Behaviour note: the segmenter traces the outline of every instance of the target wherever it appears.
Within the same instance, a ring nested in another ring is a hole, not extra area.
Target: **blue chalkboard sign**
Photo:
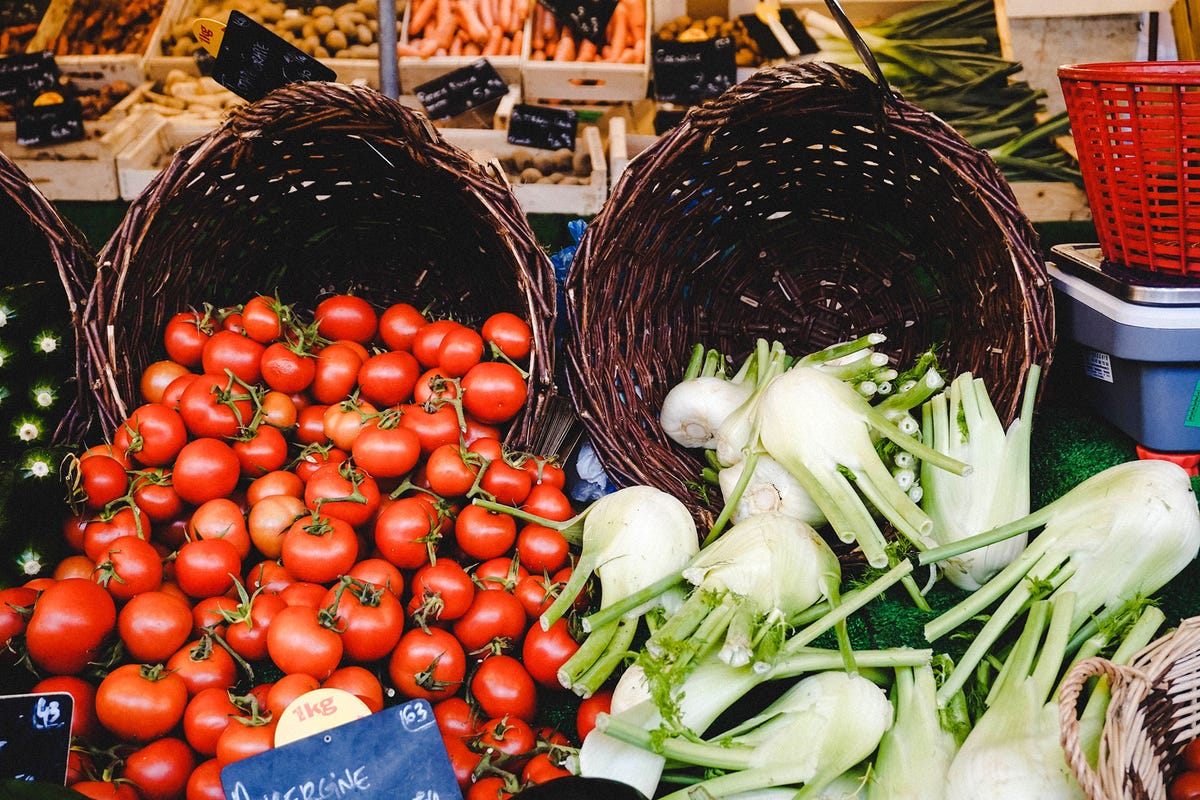
[[[227,800],[269,800],[287,797],[338,797],[344,800],[461,800],[461,794],[429,702],[414,700],[224,766],[220,777]]]
[[[257,101],[273,90],[292,83],[303,81],[333,81],[336,77],[335,71],[239,11],[232,10],[213,66],[212,77],[219,83],[248,101]]]
[[[61,785],[65,783],[70,744],[70,729],[73,710],[73,697],[67,692],[42,693],[0,696],[0,779],[52,783]]]

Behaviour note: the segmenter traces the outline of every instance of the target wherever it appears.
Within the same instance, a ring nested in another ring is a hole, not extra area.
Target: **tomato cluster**
[[[1200,796],[1200,739],[1195,739],[1190,741],[1185,745],[1180,757],[1179,770],[1168,784],[1168,800],[1197,800]]]
[[[559,530],[472,505],[475,496],[514,506],[546,520],[567,520],[573,515],[561,466],[535,455],[510,452],[501,442],[505,427],[525,405],[532,334],[525,320],[502,311],[475,327],[449,319],[433,319],[405,302],[379,310],[358,296],[327,296],[309,315],[270,296],[256,296],[237,308],[181,312],[168,321],[162,338],[166,356],[141,373],[141,401],[107,443],[80,452],[73,466],[75,501],[62,529],[72,552],[48,575],[0,591],[0,640],[12,671],[20,658],[33,674],[32,691],[70,691],[77,705],[71,785],[92,797],[220,799],[220,766],[269,749],[281,714],[291,700],[320,686],[346,689],[374,710],[413,697],[431,701],[460,783],[472,797],[491,798],[567,772],[562,762],[576,740],[539,719],[539,699],[558,689],[557,670],[579,645],[566,619],[544,631],[535,620],[570,574],[573,553]]]

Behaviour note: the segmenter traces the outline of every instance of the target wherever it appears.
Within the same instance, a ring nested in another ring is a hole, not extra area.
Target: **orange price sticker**
[[[320,688],[301,695],[292,701],[282,712],[275,734],[275,746],[278,747],[364,717],[371,713],[366,704],[358,697],[344,690],[329,688]]]
[[[194,21],[192,28],[193,35],[200,44],[214,57],[218,54],[225,30],[225,24],[213,19],[199,18]]]

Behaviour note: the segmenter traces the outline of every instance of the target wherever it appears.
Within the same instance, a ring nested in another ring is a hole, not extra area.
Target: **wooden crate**
[[[119,193],[121,200],[134,201],[164,167],[170,158],[179,147],[213,130],[217,124],[217,120],[192,116],[165,117],[151,112],[140,115],[145,119],[145,124],[134,138],[116,153],[116,167]]]
[[[532,102],[543,100],[564,100],[591,103],[614,103],[638,101],[647,97],[650,80],[650,42],[655,25],[653,3],[647,2],[647,21],[645,33],[645,58],[640,64],[617,64],[601,62],[571,62],[537,61],[529,57],[529,36],[527,36],[521,71],[523,93]]]
[[[594,126],[585,126],[577,140],[576,148],[584,148],[591,163],[591,183],[584,185],[539,184],[514,184],[511,188],[526,214],[567,214],[592,215],[600,211],[608,195],[608,168],[599,130]],[[482,162],[484,152],[499,158],[505,158],[519,148],[507,142],[505,131],[477,129],[446,129],[441,132],[447,140],[469,152]],[[497,163],[496,170],[502,172]]]

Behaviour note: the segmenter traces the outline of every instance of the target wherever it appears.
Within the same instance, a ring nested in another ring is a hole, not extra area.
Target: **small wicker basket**
[[[83,234],[66,222],[25,173],[6,156],[0,152],[0,229],[4,237],[0,286],[13,281],[48,280],[62,285],[61,308],[46,309],[46,313],[69,315],[72,327],[79,331],[83,303],[94,278],[95,264]],[[91,423],[91,399],[81,372],[77,371],[76,378],[68,389],[73,396],[69,405],[56,420],[52,438],[56,443],[67,444],[80,441]],[[83,363],[84,339],[76,335],[72,343],[76,351],[75,362],[80,368]]]
[[[695,489],[701,460],[668,441],[656,418],[665,392],[679,380],[692,345],[699,342],[741,360],[759,337],[781,341],[791,353],[804,353],[866,332],[883,331],[893,356],[902,362],[939,342],[942,364],[952,372],[970,370],[985,379],[1001,418],[1012,419],[1030,366],[1049,364],[1054,340],[1052,291],[1035,233],[994,162],[942,122],[857,71],[814,61],[763,70],[710,103],[691,110],[682,122],[630,162],[602,211],[583,236],[566,284],[568,334],[564,344],[567,380],[581,419],[606,470],[618,484],[646,483],[681,497],[700,523],[710,522],[718,504]]]
[[[553,389],[554,272],[548,257],[540,248],[518,203],[502,176],[475,163],[465,151],[445,141],[423,116],[372,89],[337,83],[296,83],[238,109],[216,130],[185,145],[131,206],[123,222],[100,253],[97,280],[85,314],[90,380],[105,431],[111,432],[136,404],[139,372],[161,352],[160,334],[170,315],[205,301],[218,305],[247,301],[253,292],[278,293],[283,300],[312,306],[326,292],[353,291],[381,306],[400,300],[475,324],[495,311],[507,310],[529,319],[535,334],[527,406],[510,430],[510,440],[527,438]]]
[[[1090,800],[1167,800],[1169,783],[1178,768],[1180,755],[1185,745],[1200,734],[1200,617],[1192,617],[1136,654],[1126,666],[1100,657],[1087,658],[1074,666],[1065,679],[1059,695],[1061,739],[1069,765]],[[1096,676],[1108,679],[1111,695],[1102,732],[1097,766],[1090,765],[1081,748],[1078,703],[1087,682]]]

